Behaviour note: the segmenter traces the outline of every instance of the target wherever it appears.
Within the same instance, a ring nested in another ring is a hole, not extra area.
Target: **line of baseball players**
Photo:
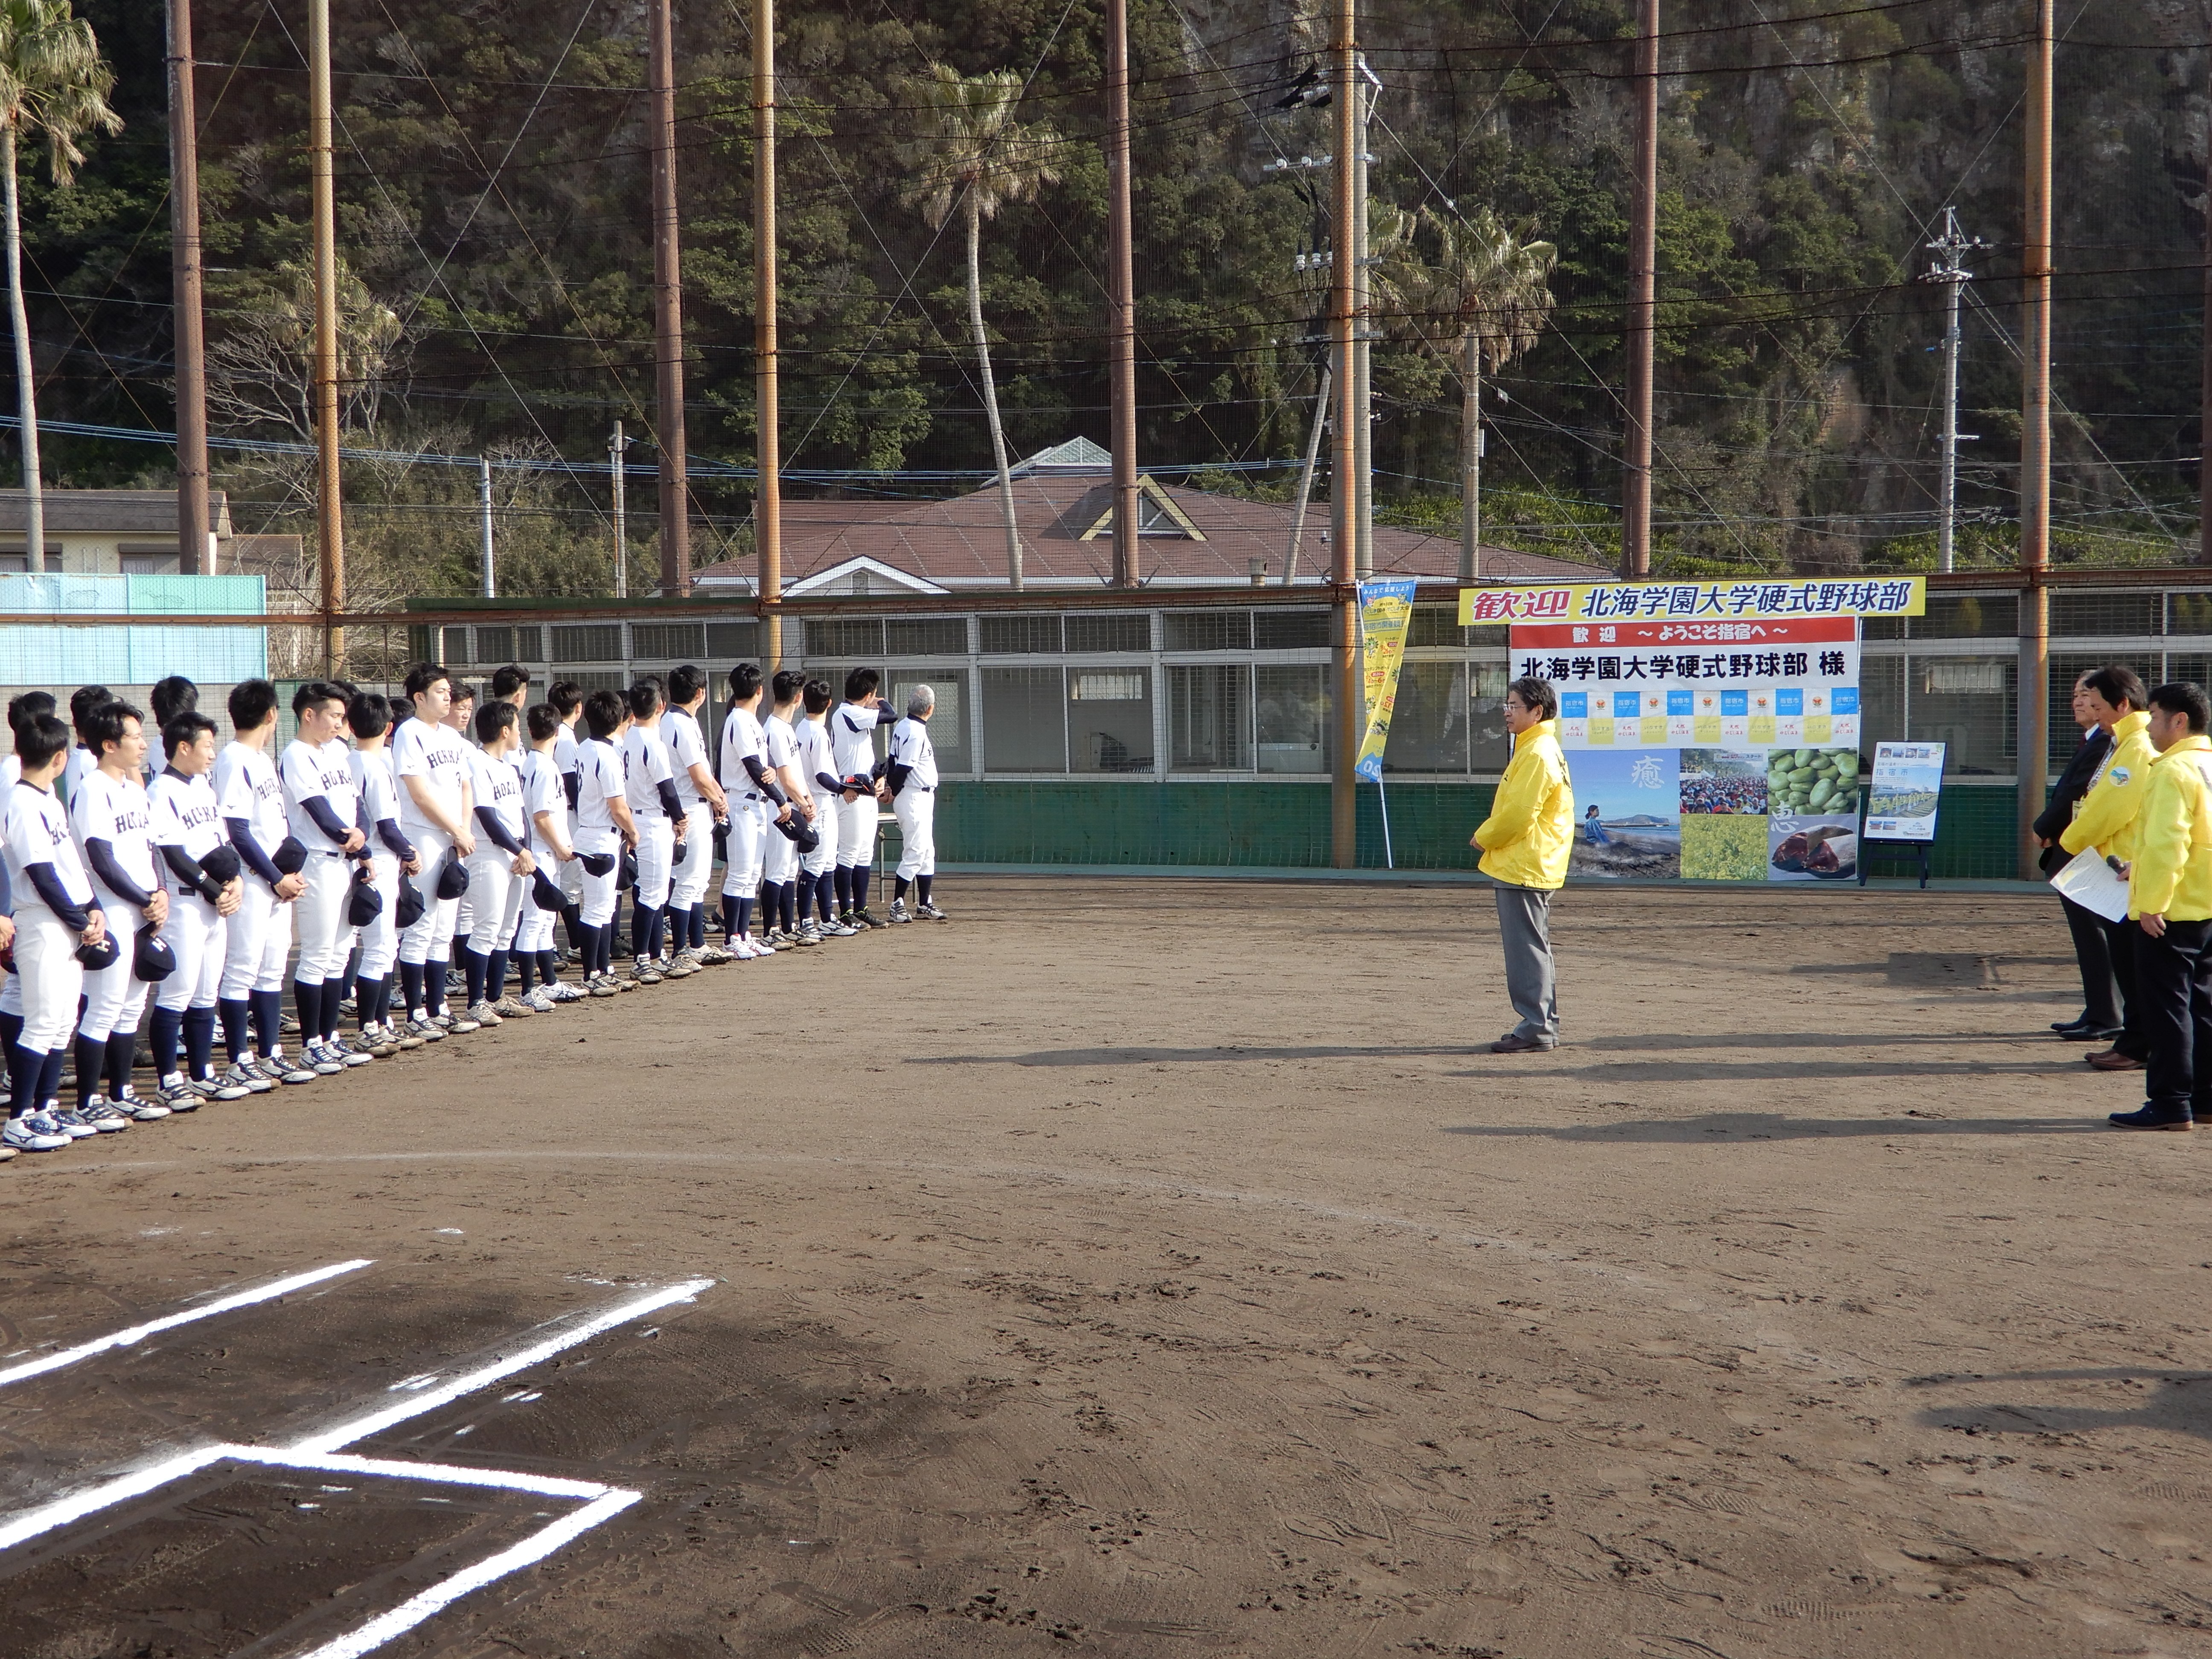
[[[274,755],[279,693],[268,680],[242,681],[228,696],[232,740],[221,745],[190,682],[174,676],[153,687],[151,715],[92,685],[76,691],[64,726],[47,693],[26,693],[8,707],[15,751],[0,764],[0,1039],[7,1059],[0,1159],[327,1076],[514,1019],[887,925],[945,918],[933,901],[936,763],[929,738],[933,690],[915,686],[895,724],[873,669],[854,670],[837,703],[827,682],[744,663],[730,673],[720,755],[711,760],[700,723],[708,675],[690,664],[617,692],[558,683],[535,705],[520,665],[497,670],[483,707],[440,665],[415,665],[395,700],[337,681],[307,681],[291,698],[297,734]],[[887,918],[868,908],[881,805],[889,803],[902,830],[902,852]],[[158,1081],[150,1095],[133,1085],[143,1020]],[[720,945],[709,944],[706,896],[720,854]],[[623,893],[631,897],[628,975],[615,973]],[[556,922],[564,925],[581,983],[563,981]],[[893,726],[882,761],[873,737]],[[61,1096],[73,1060],[73,1103]],[[288,967],[295,1015],[283,1012]]]

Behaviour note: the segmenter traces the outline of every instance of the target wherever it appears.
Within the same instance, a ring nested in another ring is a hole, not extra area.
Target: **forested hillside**
[[[1925,559],[1933,497],[1940,294],[1914,279],[1944,204],[1985,240],[1966,331],[1969,547],[2000,557],[2008,540],[2018,418],[2015,306],[2027,0],[1711,0],[1669,6],[1662,142],[1660,519],[1672,562],[1821,568]],[[361,0],[335,8],[352,424],[364,447],[603,459],[612,421],[647,434],[652,405],[642,6],[635,0]],[[1024,77],[1021,118],[1054,129],[1056,182],[984,227],[984,295],[1012,447],[1105,435],[1099,0],[880,0],[781,9],[785,462],[793,469],[978,470],[989,458],[966,327],[958,224],[933,230],[913,198],[915,79],[933,61]],[[1486,204],[1559,247],[1553,326],[1499,379],[1487,473],[1491,536],[1603,560],[1613,549],[1631,103],[1626,0],[1376,0],[1362,26],[1384,89],[1372,144],[1377,200],[1405,207]],[[1328,151],[1328,112],[1273,108],[1323,41],[1321,13],[1273,0],[1133,0],[1143,460],[1193,465],[1296,456],[1311,404],[1321,276],[1296,260],[1326,238],[1305,173],[1265,164]],[[2200,0],[2062,4],[2057,106],[2059,510],[2067,557],[2160,558],[2195,531],[2207,24]],[[100,141],[74,189],[27,188],[33,319],[48,419],[168,429],[167,157],[159,8],[145,0],[82,0],[117,68],[123,136]],[[300,358],[307,234],[302,8],[278,0],[196,0],[217,432],[276,440],[303,436]],[[693,453],[742,466],[752,453],[750,6],[678,0]],[[1376,362],[1378,497],[1407,519],[1453,520],[1457,386],[1396,330]],[[416,586],[466,582],[472,473],[365,461],[348,478],[363,543]],[[604,481],[501,473],[510,584],[580,591],[605,582]],[[297,461],[226,451],[217,458],[243,527],[302,527]],[[58,483],[163,482],[161,447],[62,437],[48,451]],[[744,483],[706,480],[701,557],[745,549]],[[965,487],[905,479],[867,493]]]

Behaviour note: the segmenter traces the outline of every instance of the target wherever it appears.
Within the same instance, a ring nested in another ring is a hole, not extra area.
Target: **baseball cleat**
[[[79,1115],[92,1126],[97,1133],[118,1133],[131,1127],[131,1118],[112,1104],[103,1096],[94,1095],[79,1112]]]
[[[945,912],[929,902],[924,902],[917,908],[916,915],[921,919],[941,921],[950,920]]]
[[[913,919],[909,913],[904,898],[897,898],[893,901],[889,914],[888,920],[890,924],[896,925],[910,923]]]
[[[136,1121],[158,1121],[171,1115],[170,1109],[166,1103],[149,1100],[137,1094],[135,1087],[126,1085],[124,1093],[111,1103],[113,1108]]]
[[[69,1146],[72,1139],[48,1115],[41,1111],[9,1118],[0,1132],[0,1144],[15,1151],[49,1152]]]
[[[73,1139],[84,1139],[97,1135],[100,1132],[97,1126],[74,1108],[49,1108],[45,1115],[58,1127],[61,1133]]]

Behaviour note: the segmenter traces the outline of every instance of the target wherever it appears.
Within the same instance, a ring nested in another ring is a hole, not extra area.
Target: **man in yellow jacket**
[[[1504,702],[1504,717],[1515,747],[1487,817],[1471,838],[1483,854],[1478,867],[1492,878],[1504,951],[1508,994],[1519,1024],[1490,1048],[1499,1054],[1549,1051],[1557,1046],[1559,1031],[1555,970],[1548,939],[1548,908],[1552,894],[1565,884],[1574,832],[1572,787],[1557,735],[1558,697],[1550,681],[1530,678],[1512,681]]]
[[[2187,1131],[2194,1121],[2212,1125],[2212,739],[2204,735],[2212,720],[2212,700],[2195,684],[2168,684],[2150,691],[2147,737],[2157,752],[2137,817],[2130,880],[2130,914],[2137,924],[2136,980],[2148,1058],[2148,1101],[2138,1111],[2110,1115],[2114,1126],[2130,1128]]]
[[[2100,855],[2128,865],[2134,854],[2136,823],[2155,751],[2148,735],[2147,699],[2140,678],[2127,667],[2107,665],[2084,676],[2081,683],[2088,710],[2113,739],[2109,756],[2060,838],[2060,846],[2069,857],[2093,847]],[[2141,1070],[2148,1051],[2137,1015],[2134,972],[2136,928],[2129,922],[2107,924],[2113,971],[2123,1000],[2123,1030],[2110,1048],[2084,1056],[2090,1066],[2102,1071]]]

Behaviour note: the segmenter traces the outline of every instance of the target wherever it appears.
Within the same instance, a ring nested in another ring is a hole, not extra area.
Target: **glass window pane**
[[[696,658],[704,653],[704,625],[696,622],[638,623],[632,624],[633,654],[637,659],[657,661],[678,661]]]
[[[985,616],[980,619],[981,650],[985,654],[1057,654],[1061,651],[1060,617],[1056,615]]]
[[[1328,648],[1330,643],[1332,613],[1325,610],[1300,610],[1281,611],[1261,610],[1253,615],[1254,647],[1263,650]]]
[[[1500,660],[1469,664],[1468,704],[1471,769],[1480,773],[1502,774],[1510,757],[1510,737],[1503,717],[1504,702],[1511,672],[1506,662]]]
[[[1250,611],[1169,611],[1164,613],[1165,648],[1171,651],[1205,651],[1252,648]]]
[[[1333,761],[1331,703],[1328,693],[1328,665],[1264,665],[1255,667],[1257,770],[1263,773],[1326,774]]]
[[[2153,591],[2094,593],[2056,592],[2050,597],[2050,629],[2053,636],[2087,637],[2135,636],[2157,635],[2163,605],[2161,595]]]
[[[712,622],[706,625],[706,653],[719,663],[727,665],[737,659],[755,657],[757,652],[758,624],[755,621]]]
[[[2019,600],[2013,595],[1930,596],[1926,599],[1926,614],[1910,620],[1910,637],[1917,639],[2014,637],[2017,632]]]
[[[1242,664],[1217,665],[1180,665],[1170,667],[1170,766],[1176,770],[1240,771],[1251,769],[1250,743],[1249,668]]]
[[[879,618],[808,618],[805,627],[806,653],[812,655],[856,657],[869,659],[879,658],[884,651],[883,623]]]
[[[1085,773],[1151,774],[1155,767],[1151,669],[1145,666],[1078,667],[1068,669],[1066,722],[1072,771]]]
[[[442,633],[441,659],[447,665],[466,665],[473,660],[470,647],[470,631],[465,626],[444,627]]]
[[[2212,592],[2177,592],[2169,595],[2168,632],[2174,634],[2203,635],[2212,634]]]
[[[619,624],[574,624],[554,626],[551,630],[554,660],[563,663],[616,662],[622,661],[622,631]]]
[[[1412,647],[1461,647],[1465,641],[1465,631],[1457,622],[1457,609],[1455,605],[1418,605],[1413,608],[1408,644]]]
[[[1407,662],[1401,669],[1384,757],[1385,771],[1462,773],[1467,769],[1468,752],[1468,714],[1464,665],[1447,662]]]
[[[896,656],[964,654],[968,649],[967,622],[964,617],[935,617],[886,620],[885,626],[887,654]]]
[[[1065,617],[1066,648],[1071,654],[1113,652],[1147,652],[1152,647],[1150,615],[1097,615],[1078,613]]]
[[[487,664],[501,665],[514,659],[514,629],[503,626],[486,626],[477,629],[476,647],[478,659]]]
[[[1905,659],[1900,657],[1862,656],[1860,690],[1861,705],[1860,750],[1870,764],[1875,743],[1904,741],[1905,735]]]
[[[1060,669],[1049,667],[984,668],[981,672],[984,763],[988,775],[1033,772],[1058,773],[1067,771],[1067,745]]]
[[[966,670],[950,667],[896,669],[890,675],[886,698],[902,715],[910,688],[925,683],[933,689],[937,703],[929,724],[930,737],[941,773],[968,774],[974,770],[969,733],[969,705]]]
[[[1908,738],[1918,741],[1942,741],[1947,744],[1946,772],[2002,775],[2014,771],[2016,658],[1973,655],[1970,657],[1916,657],[1911,659]]]
[[[542,663],[545,660],[543,629],[538,625],[518,626],[514,630],[514,659],[526,663]]]

